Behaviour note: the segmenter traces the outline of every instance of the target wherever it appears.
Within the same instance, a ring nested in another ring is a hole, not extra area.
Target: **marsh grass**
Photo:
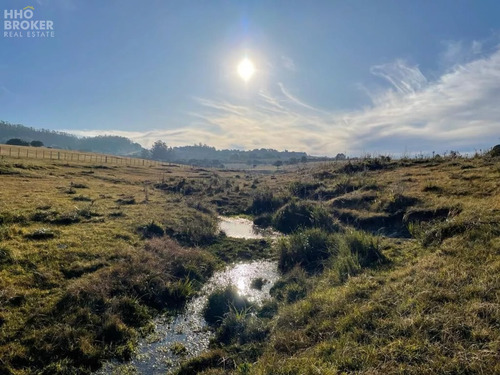
[[[339,229],[338,225],[334,220],[325,207],[315,202],[305,201],[293,201],[280,208],[274,215],[272,223],[277,230],[284,233],[290,233],[300,228],[308,228],[317,227],[325,229],[325,230],[334,231]]]
[[[271,324],[261,321],[261,326],[271,329],[263,342],[257,340],[244,343],[238,339],[243,331],[243,322],[233,317],[231,323],[237,334],[225,339],[217,354],[232,361],[230,367],[212,363],[207,373],[228,374],[244,373],[261,375],[322,374],[500,374],[500,332],[498,328],[500,313],[500,201],[498,161],[488,156],[477,156],[469,160],[454,154],[430,159],[374,160],[305,168],[292,177],[286,174],[268,182],[272,187],[290,186],[294,179],[310,186],[322,182],[317,190],[300,195],[311,199],[320,189],[334,215],[342,215],[343,231],[333,233],[316,228],[301,228],[276,244],[281,269],[286,272],[270,291],[275,300],[261,316],[273,319]],[[385,227],[391,237],[374,235],[355,229],[370,222]],[[336,189],[346,182],[358,188]],[[403,235],[401,227],[408,227],[410,236]],[[298,203],[310,204],[306,199]]]

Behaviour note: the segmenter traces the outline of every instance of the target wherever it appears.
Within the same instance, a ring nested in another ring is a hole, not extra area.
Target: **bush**
[[[214,291],[209,297],[203,312],[205,319],[210,325],[220,325],[224,319],[225,315],[229,313],[232,308],[237,312],[241,312],[250,306],[249,302],[244,297],[240,296],[237,289],[233,286],[228,286],[225,288]]]
[[[339,228],[335,223],[325,208],[318,204],[313,202],[290,202],[275,213],[273,220],[273,226],[278,230],[284,233],[290,233],[300,228],[305,228],[318,227],[327,230],[338,230]]]

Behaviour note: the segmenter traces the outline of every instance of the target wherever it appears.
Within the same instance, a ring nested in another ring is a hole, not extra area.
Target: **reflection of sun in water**
[[[254,74],[255,72],[255,67],[252,61],[245,57],[239,64],[237,68],[238,73],[242,79],[246,82],[248,82]]]
[[[237,282],[237,284],[238,292],[243,295],[246,289],[246,284],[245,279],[244,277],[240,277]]]

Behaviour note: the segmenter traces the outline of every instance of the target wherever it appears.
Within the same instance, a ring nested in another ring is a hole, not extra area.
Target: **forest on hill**
[[[0,121],[0,143],[7,143],[13,139],[22,141],[27,145],[34,142],[52,148],[83,151],[141,158],[207,167],[222,167],[233,164],[254,166],[266,164],[280,166],[284,164],[294,164],[307,162],[312,160],[316,161],[327,160],[326,157],[313,157],[304,152],[288,151],[289,150],[280,151],[268,148],[249,150],[226,149],[220,150],[202,143],[193,145],[170,147],[162,140],[156,141],[150,149],[145,148],[139,144],[125,137],[109,135],[90,137],[79,137],[68,133],[44,129],[37,129],[18,124],[14,125],[4,121]],[[336,159],[345,159],[345,154],[338,154]]]

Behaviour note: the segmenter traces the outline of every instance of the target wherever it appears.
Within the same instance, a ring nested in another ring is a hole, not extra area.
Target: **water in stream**
[[[215,273],[206,283],[197,297],[188,302],[184,311],[172,319],[168,318],[159,318],[154,321],[155,329],[154,334],[141,340],[137,349],[137,354],[130,363],[124,365],[113,362],[106,364],[98,374],[117,374],[128,373],[132,374],[163,375],[178,366],[178,364],[187,357],[174,354],[170,348],[176,343],[181,343],[187,350],[188,356],[195,356],[207,350],[212,333],[208,328],[202,313],[208,297],[215,289],[229,285],[237,286],[239,293],[252,302],[259,303],[270,297],[269,292],[279,276],[276,262],[261,260],[228,266],[225,270]],[[262,232],[254,231],[255,227],[251,221],[239,218],[220,218],[220,228],[228,236],[240,238],[266,238]],[[266,282],[260,290],[251,287],[251,281],[257,278],[261,278]]]
[[[253,224],[253,222],[247,219],[238,217],[219,217],[219,229],[225,233],[228,237],[239,238],[252,239],[275,238],[279,234],[269,229],[259,227]]]

